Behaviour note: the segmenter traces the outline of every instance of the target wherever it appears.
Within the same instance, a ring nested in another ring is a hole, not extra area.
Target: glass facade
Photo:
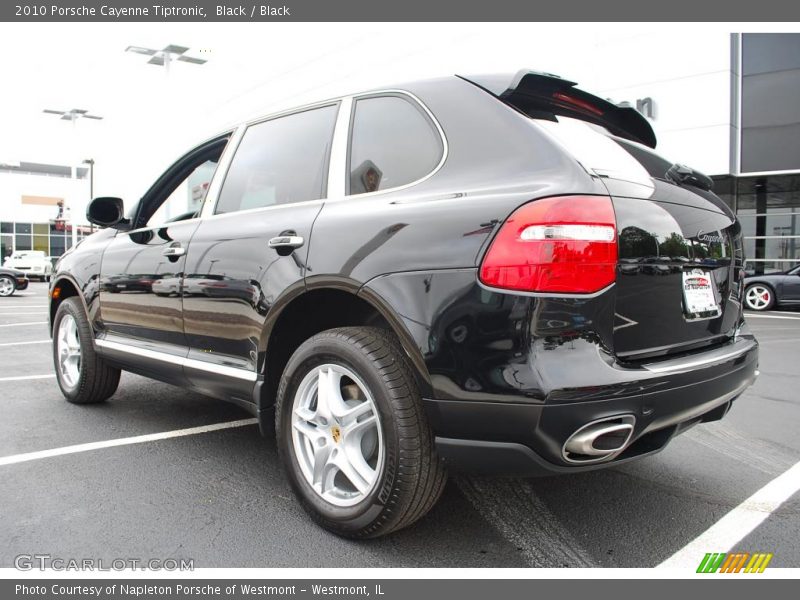
[[[44,251],[47,255],[56,257],[61,255],[68,249],[72,247],[72,224],[60,222],[41,223],[15,222],[0,222],[0,255],[3,261],[15,251],[20,250],[37,250]],[[91,233],[91,228],[87,226],[77,226],[77,240],[80,241]]]
[[[800,173],[761,176],[715,177],[715,191],[736,213],[741,223],[745,240],[746,270],[751,273],[765,273],[785,271],[800,263]]]
[[[741,175],[715,177],[715,190],[735,211],[741,223],[745,239],[746,271],[756,274],[785,271],[800,264],[800,101],[800,33],[759,33],[741,35]]]

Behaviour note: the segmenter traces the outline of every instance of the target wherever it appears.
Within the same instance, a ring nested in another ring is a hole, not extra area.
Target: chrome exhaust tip
[[[636,418],[630,414],[602,419],[586,424],[573,433],[566,441],[562,449],[562,456],[566,461],[574,463],[584,463],[597,462],[613,458],[627,447],[633,433]]]

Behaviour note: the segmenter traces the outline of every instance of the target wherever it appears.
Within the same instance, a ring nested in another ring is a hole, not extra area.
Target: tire
[[[290,358],[280,381],[276,404],[276,432],[279,453],[292,489],[315,522],[338,535],[351,538],[372,538],[382,536],[410,525],[426,514],[438,500],[446,481],[446,472],[437,454],[416,383],[403,350],[391,332],[371,327],[348,327],[325,331],[306,340]],[[333,392],[325,396],[336,400],[326,402],[331,421],[326,429],[322,424],[326,411],[319,403],[319,387],[341,376],[340,384],[330,386]],[[318,455],[327,457],[320,481],[313,487],[313,465]],[[362,413],[355,421],[335,415],[337,406],[340,416],[355,407]],[[337,458],[351,466],[344,470],[330,464]],[[355,449],[362,458],[349,463]],[[313,411],[303,407],[311,397]],[[357,476],[349,479],[344,473],[349,470]],[[352,482],[361,478],[361,488]]]
[[[61,302],[56,312],[53,327],[53,359],[58,384],[67,401],[76,404],[93,404],[103,402],[114,394],[119,384],[121,370],[108,366],[94,350],[92,329],[78,298],[70,297]],[[61,355],[66,359],[63,363],[60,359]]]
[[[13,277],[10,277],[6,275],[0,275],[0,297],[7,297],[13,295],[17,288],[16,282]]]
[[[748,286],[745,291],[744,298],[745,305],[748,309],[756,311],[764,311],[769,310],[774,307],[776,303],[774,290],[768,285],[760,283],[756,283]]]

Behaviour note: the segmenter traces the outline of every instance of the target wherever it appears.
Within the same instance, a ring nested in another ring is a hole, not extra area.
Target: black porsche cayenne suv
[[[380,536],[415,522],[438,500],[448,469],[530,476],[597,469],[658,452],[676,435],[696,424],[720,419],[757,375],[758,344],[742,320],[743,258],[740,225],[704,175],[654,154],[656,139],[646,119],[632,108],[618,107],[552,75],[524,71],[513,76],[449,77],[339,98],[254,120],[201,144],[171,165],[127,215],[119,198],[96,198],[88,208],[89,221],[105,227],[62,257],[52,282],[50,312],[57,380],[68,401],[79,404],[102,402],[114,393],[123,369],[236,403],[258,417],[263,433],[274,423],[280,452],[291,487],[315,521],[350,538]]]

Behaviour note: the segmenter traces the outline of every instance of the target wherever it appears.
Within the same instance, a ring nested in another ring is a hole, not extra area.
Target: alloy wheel
[[[300,383],[293,402],[291,420],[293,449],[301,471],[306,481],[322,499],[337,507],[352,506],[365,499],[377,485],[384,458],[384,446],[378,411],[374,400],[366,386],[355,373],[338,364],[324,364],[310,371]]]
[[[754,310],[765,310],[771,302],[772,298],[772,294],[770,290],[764,286],[755,285],[747,289],[745,300],[748,307]]]
[[[6,277],[0,277],[0,297],[4,297],[9,296],[14,292],[15,288],[14,282],[10,278]]]
[[[57,345],[57,365],[59,369],[62,380],[66,386],[71,388],[76,386],[79,380],[80,375],[81,353],[80,341],[78,335],[77,322],[71,315],[65,314],[59,324],[58,332],[56,341]]]

